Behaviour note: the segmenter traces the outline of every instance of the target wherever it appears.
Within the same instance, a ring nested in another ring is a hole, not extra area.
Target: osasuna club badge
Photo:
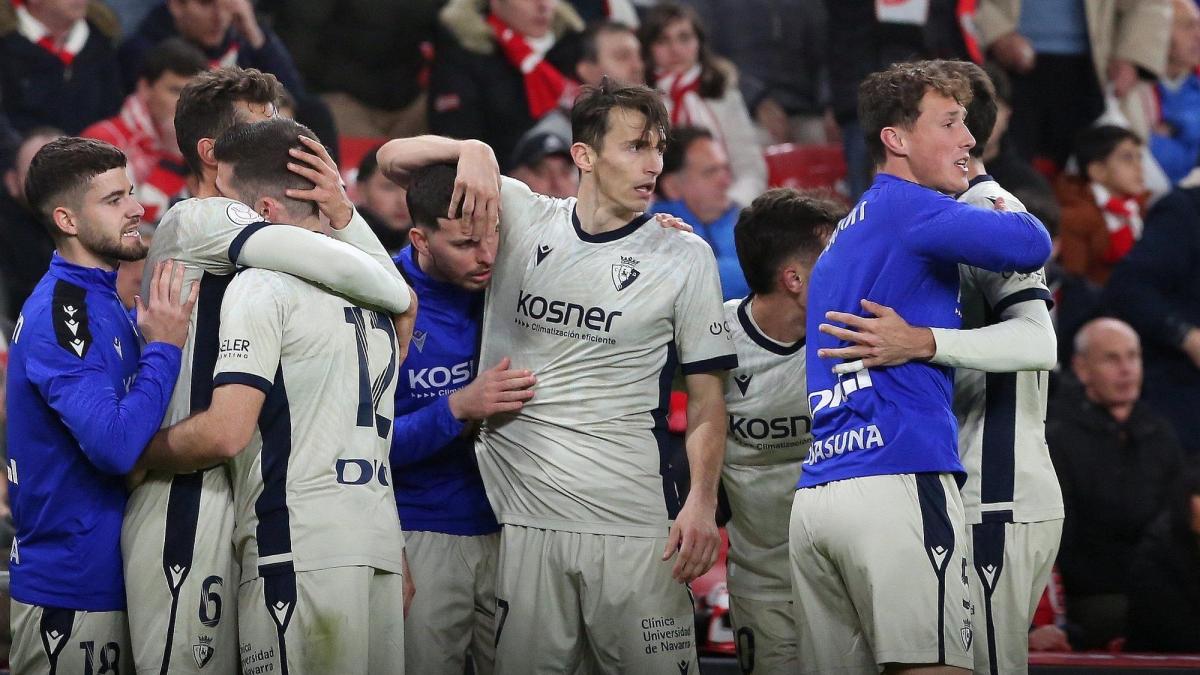
[[[214,654],[214,650],[212,646],[212,638],[200,635],[198,643],[192,645],[192,653],[198,668],[203,668],[211,659]]]
[[[612,265],[612,281],[617,291],[623,290],[629,286],[640,277],[640,272],[634,267],[639,261],[629,257],[621,256],[621,263]]]

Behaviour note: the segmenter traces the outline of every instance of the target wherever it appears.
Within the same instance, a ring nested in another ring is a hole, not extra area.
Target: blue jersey
[[[428,531],[467,536],[497,532],[500,528],[490,507],[476,461],[473,436],[466,433],[466,425],[451,414],[447,397],[470,382],[476,374],[483,294],[434,280],[418,268],[413,247],[407,247],[394,260],[420,299],[413,338],[397,382],[393,442],[390,458],[393,469],[395,493],[402,526],[407,531]]]
[[[14,334],[7,385],[10,492],[16,535],[10,561],[12,598],[28,604],[91,611],[116,611],[126,607],[119,539],[127,495],[124,480],[161,424],[180,369],[181,349],[158,341],[141,348],[137,328],[117,297],[114,273],[70,264],[55,254],[49,269],[25,303]]]
[[[862,476],[927,472],[963,473],[956,446],[956,421],[951,409],[953,369],[919,362],[838,376],[832,372],[835,360],[817,358],[817,349],[841,347],[847,344],[817,330],[828,310],[864,315],[859,300],[867,299],[893,308],[912,325],[956,329],[962,325],[958,299],[959,263],[994,271],[1034,272],[1042,266],[1050,253],[1050,237],[1037,219],[1028,213],[985,210],[956,201],[948,196],[887,174],[880,174],[848,216],[840,222],[827,249],[821,255],[812,272],[807,312],[807,383],[813,415],[813,439],[798,486],[802,488]]]

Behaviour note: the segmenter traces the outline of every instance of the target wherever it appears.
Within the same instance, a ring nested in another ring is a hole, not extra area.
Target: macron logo
[[[743,375],[740,375],[733,378],[739,390],[743,396],[745,396],[752,378],[752,375],[747,374]]]
[[[545,245],[539,245],[536,251],[536,261],[535,266],[540,264],[548,255],[553,250],[551,246]]]

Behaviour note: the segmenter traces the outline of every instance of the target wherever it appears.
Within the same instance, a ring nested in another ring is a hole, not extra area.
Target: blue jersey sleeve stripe
[[[1048,290],[1041,288],[1029,288],[1009,295],[1002,299],[996,306],[993,311],[997,316],[1007,309],[1022,302],[1037,300],[1044,300],[1051,309],[1055,305],[1052,296]]]
[[[260,376],[254,374],[238,372],[223,372],[215,376],[213,381],[214,387],[230,384],[239,384],[249,386],[259,390],[265,393],[269,393],[272,387],[272,382]]]
[[[243,228],[230,244],[228,255],[229,260],[232,264],[237,265],[237,260],[244,245],[251,235],[272,223],[261,221],[249,225]]]
[[[695,362],[681,364],[683,375],[690,375],[723,370],[732,370],[737,368],[738,364],[738,360],[736,354],[728,354]]]

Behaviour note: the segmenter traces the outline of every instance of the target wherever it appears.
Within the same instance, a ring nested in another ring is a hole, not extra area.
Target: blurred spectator
[[[1087,129],[1078,136],[1075,153],[1082,176],[1062,174],[1056,181],[1055,188],[1062,207],[1059,260],[1066,272],[1081,276],[1097,286],[1103,286],[1107,281],[1114,265],[1126,255],[1141,236],[1143,228],[1139,198],[1144,197],[1145,189],[1140,139],[1132,131],[1119,127],[1106,125]]]
[[[141,66],[149,50],[167,38],[181,37],[201,50],[213,67],[236,65],[273,74],[296,100],[296,119],[307,125],[322,138],[337,138],[337,133],[329,110],[321,100],[309,95],[293,60],[283,43],[273,31],[259,21],[250,0],[168,0],[150,12],[132,35],[122,43],[119,53],[127,90],[132,91],[141,72]],[[336,161],[336,144],[332,144],[330,151]]]
[[[1173,17],[1168,56],[1163,76],[1156,82],[1140,83],[1128,98],[1124,107],[1132,129],[1148,139],[1152,155],[1164,171],[1172,184],[1176,184],[1194,169],[1200,156],[1200,79],[1196,71],[1200,64],[1200,11],[1193,0],[1173,0]]]
[[[557,198],[576,197],[579,185],[579,173],[570,154],[571,144],[569,138],[549,130],[542,130],[540,123],[524,135],[518,143],[512,158],[510,176],[525,183],[533,192]]]
[[[639,23],[638,15],[633,3],[629,0],[567,0],[586,24],[598,21],[612,21],[636,29]]]
[[[1200,470],[1193,464],[1187,467],[1177,479],[1166,509],[1150,527],[1134,555],[1129,573],[1130,597],[1126,650],[1145,652],[1200,652]]]
[[[708,129],[697,127],[677,127],[673,131],[663,159],[663,171],[658,182],[658,190],[667,200],[652,204],[650,211],[656,213],[668,213],[684,220],[710,245],[717,260],[724,300],[743,298],[750,292],[739,262],[734,242],[734,229],[741,207],[731,196],[732,179],[730,162],[722,146]]]
[[[1059,210],[1051,185],[1044,176],[1036,171],[1030,163],[1015,151],[1012,141],[1007,135],[1012,113],[1011,103],[1012,97],[1011,81],[1005,71],[993,63],[988,63],[983,67],[996,88],[997,118],[982,154],[982,159],[991,175],[1024,203],[1031,212],[1030,201],[1046,205],[1054,210],[1054,223],[1059,223]],[[1045,219],[1038,214],[1045,224]]]
[[[379,170],[376,155],[379,145],[366,153],[359,164],[355,180],[357,195],[356,207],[390,255],[409,245],[408,232],[413,227],[407,205],[405,188],[386,178]]]
[[[1184,447],[1192,457],[1200,457],[1200,297],[1200,188],[1177,189],[1157,202],[1147,216],[1145,236],[1116,267],[1105,291],[1106,305],[1137,329],[1145,345],[1146,399],[1153,407],[1171,420]]]
[[[1020,153],[1027,158],[1044,156],[1062,168],[1071,150],[1071,140],[1079,130],[1088,127],[1105,109],[1104,90],[1110,86],[1118,100],[1128,94],[1138,80],[1139,67],[1156,77],[1162,74],[1166,62],[1167,36],[1170,30],[1170,0],[1140,0],[1133,2],[1087,2],[1083,0],[978,0],[974,21],[981,43],[994,59],[1013,75],[1013,116],[1011,131]]]
[[[21,140],[20,135],[13,127],[8,118],[3,102],[4,98],[2,90],[0,90],[0,166],[6,166],[11,160],[12,155],[15,151]]]
[[[120,35],[128,35],[135,31],[137,27],[149,12],[159,5],[162,0],[105,0],[105,4],[117,15],[120,23]]]
[[[290,50],[309,87],[320,94],[331,110],[339,131],[342,135],[396,138],[424,133],[426,126],[425,70],[428,66],[426,50],[433,37],[437,13],[446,0],[370,0],[348,3],[335,0],[309,0],[302,2],[279,1],[272,3],[275,28]]]
[[[645,70],[640,43],[634,30],[624,24],[609,21],[591,22],[581,36],[580,57],[575,71],[581,83],[592,86],[598,86],[603,76],[607,76],[615,82],[623,84],[645,84]]]
[[[78,0],[27,0],[23,2],[0,2],[0,88],[3,92],[3,110],[16,130],[23,133],[35,127],[48,125],[60,128],[74,135],[90,124],[115,114],[121,105],[120,74],[112,40],[119,30],[116,18],[101,2]]]
[[[847,165],[847,191],[852,203],[868,187],[872,179],[873,166],[867,155],[866,142],[858,122],[858,86],[866,76],[893,63],[921,58],[956,58],[964,55],[965,51],[956,12],[960,0],[929,0],[925,2],[877,2],[873,0],[825,0],[828,22],[830,100],[834,118],[839,126]],[[914,14],[904,10],[924,4],[928,12]],[[1008,190],[1013,189],[1010,184],[997,177]]]
[[[727,154],[733,175],[733,184],[728,193],[741,204],[749,204],[766,189],[766,165],[756,131],[736,82],[736,73],[731,63],[714,55],[698,16],[692,8],[667,1],[652,9],[646,16],[639,33],[647,66],[651,69],[653,83],[664,95],[673,126],[694,126],[708,129]]]
[[[1141,351],[1137,335],[1129,325],[1109,317],[1088,322],[1077,334],[1072,369],[1083,388],[1067,387],[1055,401],[1047,420],[1047,441],[1062,488],[1066,515],[1058,563],[1066,590],[1068,617],[1082,629],[1081,649],[1101,648],[1123,633],[1127,603],[1127,577],[1133,553],[1145,529],[1165,505],[1166,487],[1181,468],[1181,451],[1169,423],[1139,399],[1142,380]]]
[[[744,0],[737,2],[722,0],[685,0],[697,11],[710,32],[712,50],[733,61],[737,68],[740,91],[756,123],[764,132],[761,137],[765,144],[786,143],[824,143],[829,140],[825,114],[827,93],[823,93],[828,47],[827,15],[822,0]]]
[[[0,275],[3,279],[7,296],[7,316],[14,321],[26,299],[48,268],[54,244],[42,221],[27,205],[24,195],[24,182],[32,158],[43,145],[64,134],[59,130],[44,127],[31,130],[18,148],[13,165],[4,172],[4,190],[0,195]]]
[[[80,135],[105,141],[125,152],[135,187],[135,196],[145,209],[143,220],[154,224],[176,198],[185,191],[187,171],[175,137],[174,114],[180,92],[195,75],[206,70],[208,65],[203,54],[193,46],[177,37],[162,42],[148,53],[134,92],[127,97],[119,114],[115,117],[92,125]]]
[[[505,171],[510,168],[511,155],[519,138],[539,120],[556,109],[570,106],[578,85],[570,78],[574,73],[583,23],[572,7],[562,0],[451,0],[442,11],[430,86],[430,129],[435,133],[458,138],[476,138],[491,145]]]
[[[1034,652],[1044,651],[1067,652],[1072,651],[1070,637],[1072,626],[1068,624],[1060,574],[1056,564],[1052,569],[1049,581],[1039,600],[1029,631],[1029,651]],[[1078,636],[1078,629],[1074,627],[1074,631]]]

